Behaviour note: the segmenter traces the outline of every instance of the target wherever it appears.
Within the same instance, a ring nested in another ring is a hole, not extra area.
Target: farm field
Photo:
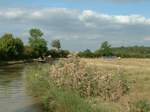
[[[128,77],[128,80],[134,81],[135,82],[133,91],[132,91],[131,95],[135,95],[140,98],[143,97],[144,97],[150,100],[150,59],[143,59],[128,58],[124,59],[114,59],[110,60],[104,59],[81,59],[85,61],[90,65],[95,65],[99,67],[102,71],[107,71],[109,73],[118,72],[122,73]]]
[[[101,70],[106,72],[106,71],[111,74],[111,73],[115,73],[119,72],[121,74],[126,75],[128,81],[132,83],[130,88],[130,92],[129,92],[128,96],[122,97],[121,102],[125,102],[127,100],[133,101],[135,100],[146,99],[150,101],[150,59],[139,59],[133,58],[115,59],[105,59],[99,58],[101,59],[81,59],[85,61],[90,65],[94,65],[98,66]]]

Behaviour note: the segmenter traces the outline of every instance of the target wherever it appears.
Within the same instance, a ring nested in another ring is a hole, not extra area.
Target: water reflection
[[[32,97],[26,94],[23,79],[23,71],[25,67],[25,65],[12,65],[10,66],[6,66],[0,67],[0,112],[40,112],[40,110],[38,106],[32,98]]]

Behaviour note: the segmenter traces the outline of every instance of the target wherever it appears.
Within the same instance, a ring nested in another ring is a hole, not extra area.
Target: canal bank
[[[29,60],[21,60],[19,61],[0,61],[0,66],[5,66],[9,65],[22,64],[32,62],[33,62],[33,60],[27,61]]]

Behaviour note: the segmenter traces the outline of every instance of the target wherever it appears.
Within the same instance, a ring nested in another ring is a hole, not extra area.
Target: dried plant
[[[122,75],[115,73],[117,74],[107,74],[99,70],[99,69],[97,66],[89,65],[85,62],[80,60],[81,59],[75,56],[72,56],[71,58],[59,60],[58,63],[55,64],[50,67],[49,72],[50,75],[49,76],[50,78],[58,88],[68,89],[74,91],[78,92],[82,97],[99,97],[103,99],[104,100],[115,101],[117,100],[127,92],[129,88],[126,79],[122,77]]]

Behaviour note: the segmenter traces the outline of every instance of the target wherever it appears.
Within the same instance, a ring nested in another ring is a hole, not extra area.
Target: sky
[[[35,0],[0,0],[0,36],[7,32],[11,32],[16,36],[21,37],[26,44],[28,41],[29,33],[28,33],[31,28],[40,28],[44,33],[44,37],[48,42],[50,47],[50,42],[55,39],[59,39],[62,44],[62,48],[65,49],[76,51],[88,49],[95,50],[100,47],[100,44],[104,41],[108,41],[113,47],[122,46],[132,46],[136,45],[145,46],[150,46],[150,12],[149,14],[150,8],[150,0]]]

